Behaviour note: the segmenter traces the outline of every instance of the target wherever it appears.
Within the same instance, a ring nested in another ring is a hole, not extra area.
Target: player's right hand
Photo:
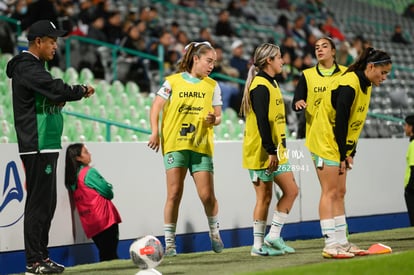
[[[160,139],[158,134],[151,134],[149,139],[148,146],[148,147],[157,152],[158,152],[160,145]]]
[[[95,91],[94,87],[88,85],[87,87],[87,91],[85,95],[86,99],[87,98],[94,94],[95,92]]]

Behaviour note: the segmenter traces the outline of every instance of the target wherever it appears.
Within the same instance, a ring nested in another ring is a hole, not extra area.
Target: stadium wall
[[[92,155],[93,164],[114,187],[114,202],[121,214],[123,221],[120,226],[120,239],[119,254],[121,258],[129,258],[129,246],[135,238],[148,234],[155,235],[163,242],[163,210],[165,195],[165,175],[161,153],[156,153],[149,149],[146,143],[86,143]],[[409,139],[362,139],[359,143],[353,170],[348,173],[348,179],[346,204],[350,233],[389,229],[409,226],[403,194],[403,184],[405,169],[405,155]],[[241,142],[216,142],[215,155],[215,187],[220,209],[219,214],[221,232],[226,247],[234,247],[252,244],[252,213],[255,201],[255,196],[247,171],[241,167]],[[25,196],[24,185],[25,179],[16,144],[0,144],[0,274],[9,274],[24,271],[23,213]],[[320,188],[310,155],[302,141],[288,141],[289,157],[300,192],[282,234],[288,240],[312,238],[321,238],[318,217],[318,205]],[[76,212],[71,210],[68,194],[64,186],[64,173],[65,145],[60,156],[58,166],[58,203],[50,234],[51,257],[67,266],[99,261],[97,251],[91,240],[85,237]],[[179,253],[211,250],[208,235],[208,224],[191,178],[188,174],[177,226],[177,249]],[[270,210],[268,222],[271,218],[272,212]],[[276,202],[274,198],[272,209]]]

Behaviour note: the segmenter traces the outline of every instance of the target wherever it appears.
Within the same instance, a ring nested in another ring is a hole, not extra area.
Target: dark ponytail
[[[66,151],[65,173],[65,185],[68,190],[70,190],[71,186],[77,182],[77,172],[82,163],[76,160],[76,157],[80,157],[82,149],[84,145],[85,144],[79,143],[74,143],[76,144],[69,145]]]
[[[368,47],[362,52],[358,58],[353,64],[349,66],[345,73],[355,71],[364,71],[369,63],[374,64],[374,66],[382,66],[393,63],[392,62],[391,57],[385,52],[380,50],[376,50],[372,47]]]

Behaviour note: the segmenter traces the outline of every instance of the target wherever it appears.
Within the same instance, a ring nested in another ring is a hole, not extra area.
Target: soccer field
[[[349,239],[363,248],[367,248],[374,243],[382,243],[389,246],[393,249],[392,254],[363,256],[345,260],[322,259],[321,252],[323,244],[323,239],[302,240],[287,242],[287,244],[295,248],[298,253],[273,257],[250,257],[250,246],[226,249],[221,253],[207,252],[180,254],[175,257],[164,258],[162,262],[156,269],[163,274],[194,274],[198,275],[211,274],[293,274],[336,274],[352,274],[356,275],[365,274],[414,274],[414,228],[409,227],[391,230],[354,234]],[[140,270],[129,260],[116,260],[116,261],[68,267],[63,274],[113,275],[120,275],[135,274]]]

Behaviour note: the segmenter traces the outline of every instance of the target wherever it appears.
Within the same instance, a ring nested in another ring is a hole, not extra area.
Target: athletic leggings
[[[93,240],[97,247],[99,251],[99,255],[100,261],[106,261],[116,259],[118,259],[117,249],[118,245],[119,237],[119,228],[118,223],[114,224],[110,227],[96,235],[92,237]]]

